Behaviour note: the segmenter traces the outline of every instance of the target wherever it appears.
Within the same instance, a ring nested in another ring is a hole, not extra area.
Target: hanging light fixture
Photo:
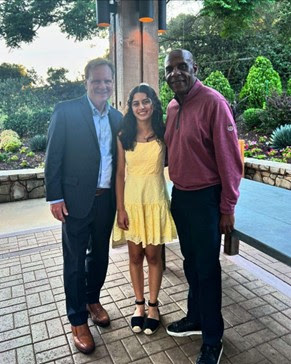
[[[165,33],[167,29],[166,22],[166,0],[158,0],[158,32],[159,34],[163,34]]]
[[[139,21],[142,22],[153,22],[154,9],[153,0],[139,0]]]
[[[122,0],[96,0],[96,20],[97,26],[102,27],[110,27],[110,13],[117,14],[117,5]],[[139,21],[145,23],[154,21],[154,5],[153,0],[136,0],[139,10]],[[158,0],[158,33],[162,34],[166,32],[166,6],[167,0]]]
[[[97,26],[102,27],[109,27],[110,25],[110,13],[116,13],[116,4],[115,0],[96,0],[96,18]]]
[[[102,27],[108,27],[110,24],[110,17],[109,4],[109,0],[96,0],[96,18],[97,26]]]

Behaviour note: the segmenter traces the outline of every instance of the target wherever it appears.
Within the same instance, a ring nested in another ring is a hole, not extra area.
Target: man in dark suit
[[[108,264],[109,241],[115,213],[115,180],[116,158],[116,136],[122,116],[120,112],[109,105],[107,100],[112,96],[114,68],[111,63],[103,59],[94,59],[85,66],[85,83],[87,94],[80,98],[63,102],[56,105],[49,128],[45,171],[47,198],[51,205],[51,211],[54,217],[62,222],[62,237],[64,264],[64,280],[67,314],[72,327],[72,333],[75,345],[82,352],[87,354],[93,351],[95,347],[94,340],[87,324],[88,312],[91,316],[93,322],[102,327],[109,325],[109,315],[99,302],[100,291],[105,280]]]

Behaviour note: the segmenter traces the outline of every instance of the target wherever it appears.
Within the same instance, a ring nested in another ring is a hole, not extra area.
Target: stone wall
[[[14,170],[0,171],[0,203],[4,202],[8,202],[37,198],[45,197],[44,174],[43,169],[25,169],[21,170]]]
[[[253,158],[245,158],[245,178],[268,184],[286,189],[291,190],[291,164],[275,162],[255,159]]]
[[[0,171],[0,203],[16,201],[37,198],[41,198],[45,196],[44,175],[43,169],[26,169],[22,170],[16,170]],[[250,158],[245,158],[245,178],[246,178],[291,190],[291,166],[290,164],[267,161]]]

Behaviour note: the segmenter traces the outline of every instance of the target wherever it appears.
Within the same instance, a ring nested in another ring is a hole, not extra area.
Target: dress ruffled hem
[[[155,204],[129,204],[125,206],[129,219],[129,230],[123,230],[118,227],[116,219],[115,220],[112,237],[112,246],[115,247],[123,244],[129,240],[137,244],[143,243],[142,244],[143,249],[148,245],[158,245],[173,241],[177,236],[175,225],[169,209],[169,201],[165,200]]]
[[[115,248],[122,245],[126,244],[129,240],[130,241],[137,245],[141,243],[142,243],[142,247],[144,248],[149,245],[155,245],[153,246],[164,245],[162,244],[173,242],[177,237],[178,236],[165,237],[161,238],[158,242],[154,242],[154,241],[150,243],[149,242],[145,243],[142,242],[139,237],[129,236],[131,235],[124,234],[124,237],[119,240],[114,240],[114,238],[112,238],[112,247]]]

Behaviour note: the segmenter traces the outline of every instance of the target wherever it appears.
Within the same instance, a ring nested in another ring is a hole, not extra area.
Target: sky
[[[0,64],[4,62],[24,65],[28,69],[34,68],[38,75],[46,79],[46,72],[49,67],[58,68],[63,67],[69,70],[67,78],[74,80],[81,77],[84,66],[88,60],[98,57],[101,57],[109,46],[108,39],[96,39],[87,41],[77,42],[72,39],[68,39],[65,34],[60,32],[59,28],[55,25],[40,29],[36,38],[32,43],[24,43],[20,49],[8,49],[5,45],[4,41],[0,40]]]
[[[48,67],[58,68],[63,67],[69,71],[66,78],[73,80],[82,77],[84,67],[88,60],[103,56],[106,51],[109,47],[109,43],[108,39],[95,38],[87,41],[77,42],[70,38],[68,39],[65,34],[61,33],[59,29],[56,25],[51,25],[50,27],[40,28],[35,39],[32,43],[23,43],[20,49],[10,49],[5,46],[5,42],[0,39],[0,63],[9,63],[20,64],[29,69],[33,69],[45,80]],[[167,6],[168,22],[171,17],[176,16],[180,13],[195,13],[199,7],[199,1],[187,0],[171,0]]]

